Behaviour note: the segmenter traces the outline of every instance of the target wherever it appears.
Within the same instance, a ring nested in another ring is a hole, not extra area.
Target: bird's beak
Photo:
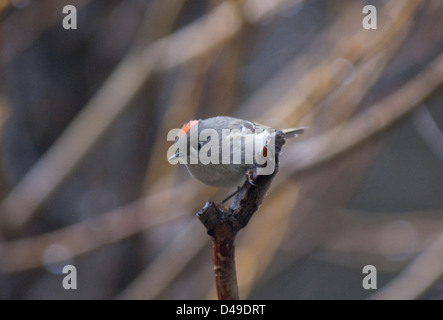
[[[168,161],[172,160],[172,159],[180,157],[179,156],[178,150],[177,152],[170,157],[169,156]]]
[[[175,158],[181,158],[183,155],[179,153],[179,150],[177,150],[172,156],[168,158],[169,161]]]

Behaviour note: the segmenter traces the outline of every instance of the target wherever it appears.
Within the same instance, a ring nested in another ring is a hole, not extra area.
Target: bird
[[[175,142],[176,151],[168,158],[170,162],[175,159],[184,164],[192,177],[207,185],[222,188],[240,187],[247,179],[253,184],[250,178],[251,171],[260,167],[265,167],[270,155],[269,143],[277,130],[283,132],[285,138],[294,138],[305,132],[306,127],[293,128],[278,130],[255,122],[227,116],[218,116],[205,119],[192,120],[184,124],[176,137]]]

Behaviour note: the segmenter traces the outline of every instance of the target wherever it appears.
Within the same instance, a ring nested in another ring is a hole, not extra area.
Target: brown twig
[[[253,214],[257,211],[263,200],[271,184],[274,177],[278,171],[278,158],[282,147],[285,142],[283,132],[277,132],[275,138],[275,168],[273,173],[269,175],[258,175],[253,178],[253,185],[247,180],[238,192],[227,211],[221,203],[216,203],[209,200],[197,214],[199,219],[207,229],[207,233],[212,237],[213,257],[215,280],[217,295],[220,300],[238,300],[239,298],[236,275],[235,258],[235,239],[238,231],[247,225]]]

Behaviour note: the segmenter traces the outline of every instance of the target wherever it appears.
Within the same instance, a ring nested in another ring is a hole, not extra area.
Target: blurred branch
[[[184,216],[187,212],[181,211],[185,206],[182,202],[191,200],[197,193],[192,193],[191,189],[186,184],[172,190],[168,190],[160,193],[155,193],[148,197],[106,213],[96,218],[84,221],[77,224],[38,236],[8,242],[0,243],[0,274],[18,272],[42,266],[44,262],[48,264],[64,261],[60,257],[52,256],[53,260],[43,262],[42,258],[47,247],[56,243],[66,248],[72,257],[76,257],[108,244],[117,242],[137,233]],[[168,203],[171,198],[175,199],[174,206],[169,206],[165,209],[164,203]],[[189,198],[184,199],[179,196],[186,190]]]
[[[298,56],[269,81],[266,85],[243,105],[241,109],[242,115],[258,108],[266,111],[259,119],[268,119],[281,122],[284,118],[287,125],[292,126],[299,123],[320,102],[335,89],[340,86],[349,74],[349,67],[358,69],[360,64],[380,59],[380,52],[386,51],[406,36],[411,25],[411,18],[417,9],[419,2],[415,1],[405,1],[394,5],[386,4],[384,10],[380,10],[384,22],[373,36],[367,37],[367,30],[350,28],[347,26],[360,24],[360,21],[348,22],[349,17],[357,18],[353,12],[361,12],[361,4],[357,2],[348,5],[330,27],[314,39],[312,47],[308,48],[306,53],[299,57]],[[316,58],[319,48],[323,48],[328,40],[331,44],[320,59]],[[279,119],[275,119],[275,114],[279,114]],[[342,63],[333,63],[340,59]],[[275,106],[269,110],[268,105]],[[274,127],[279,125],[271,123]]]
[[[369,299],[378,300],[410,300],[419,298],[434,285],[436,284],[443,275],[443,235],[441,235],[422,253],[403,271],[393,280],[371,297]]]
[[[369,264],[376,265],[379,272],[398,273],[407,266],[416,255],[423,251],[440,235],[443,228],[443,220],[440,211],[397,213],[380,213],[356,212],[337,208],[333,210],[341,212],[336,216],[340,221],[339,225],[314,255],[316,259],[320,259],[329,263],[350,268],[359,268],[363,265]]]
[[[0,205],[0,219],[2,229],[15,229],[20,227],[34,214],[81,162],[124,110],[154,71],[166,71],[189,61],[211,50],[233,36],[240,29],[241,21],[237,11],[231,4],[226,2],[220,5],[206,16],[168,36],[153,43],[146,48],[137,48],[129,52],[97,93],[65,130],[53,145],[33,167],[3,201]]]
[[[161,293],[165,290],[176,277],[187,265],[208,243],[207,238],[203,232],[201,232],[201,227],[192,219],[183,226],[181,231],[178,235],[174,235],[173,239],[169,245],[161,251],[160,255],[119,295],[116,299],[138,299],[149,300],[158,298]]]
[[[188,64],[179,70],[178,80],[175,83],[171,95],[170,101],[164,115],[161,120],[160,127],[157,133],[157,137],[166,137],[168,131],[189,121],[196,112],[204,90],[204,85],[208,71],[214,60],[209,57],[201,57],[197,62]],[[151,190],[158,190],[158,184],[161,180],[163,185],[161,188],[168,188],[172,186],[175,181],[172,173],[177,167],[171,168],[170,164],[162,157],[158,155],[166,155],[169,147],[163,139],[156,139],[151,150],[145,177],[144,186],[144,193],[148,193]]]
[[[25,50],[47,29],[60,22],[64,16],[62,10],[63,3],[57,0],[47,0],[33,3],[31,1],[25,10],[18,9],[10,14],[0,25],[0,30],[13,39],[14,41],[0,41],[1,51],[0,66],[9,63],[12,59]],[[80,9],[89,3],[91,0],[73,0],[69,3]],[[0,1],[0,14],[2,9],[2,4]],[[19,37],[15,32],[20,32]]]
[[[435,237],[440,233],[443,228],[443,220],[441,215],[442,211],[428,212],[421,212],[386,214],[375,213],[373,214],[365,214],[350,212],[346,210],[341,215],[340,226],[334,234],[324,245],[324,249],[329,252],[341,254],[389,255],[416,254],[424,250]],[[393,243],[398,244],[394,246],[385,245]],[[414,242],[414,246],[407,245]],[[401,221],[401,225],[396,224]]]
[[[437,123],[435,121],[432,115],[429,111],[427,106],[424,104],[412,114],[412,119],[417,131],[423,140],[429,148],[439,159],[443,160],[443,134]]]
[[[303,2],[303,0],[275,0],[271,1],[265,0],[244,0],[244,14],[247,21],[254,24],[258,23],[271,17],[279,12]]]
[[[347,122],[332,129],[328,132],[299,142],[296,148],[289,148],[287,159],[291,159],[291,163],[285,164],[291,168],[293,174],[304,172],[325,163],[357,146],[377,134],[388,128],[393,124],[420,106],[420,103],[427,99],[438,89],[443,85],[443,54],[440,54],[425,70],[394,92],[380,102],[361,112]]]
[[[146,46],[166,35],[172,30],[187,0],[153,0],[148,4],[134,40],[134,46],[141,49]]]
[[[10,6],[10,1],[8,0],[0,0],[0,14],[2,14],[3,10],[4,10]]]

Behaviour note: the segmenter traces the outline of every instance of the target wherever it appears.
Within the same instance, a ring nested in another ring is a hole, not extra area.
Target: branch
[[[419,298],[434,285],[439,281],[443,275],[443,260],[441,259],[443,252],[443,236],[440,236],[422,253],[398,276],[390,282],[381,290],[369,298],[373,300],[410,300]]]
[[[212,237],[214,270],[217,295],[220,300],[238,300],[239,298],[236,275],[235,258],[235,239],[238,231],[246,226],[254,213],[258,210],[278,170],[279,154],[284,143],[285,143],[283,132],[277,132],[275,138],[275,169],[273,173],[269,175],[260,175],[253,178],[253,185],[247,180],[236,195],[227,211],[221,203],[216,203],[209,200],[197,214],[199,219],[207,229],[207,233]]]

